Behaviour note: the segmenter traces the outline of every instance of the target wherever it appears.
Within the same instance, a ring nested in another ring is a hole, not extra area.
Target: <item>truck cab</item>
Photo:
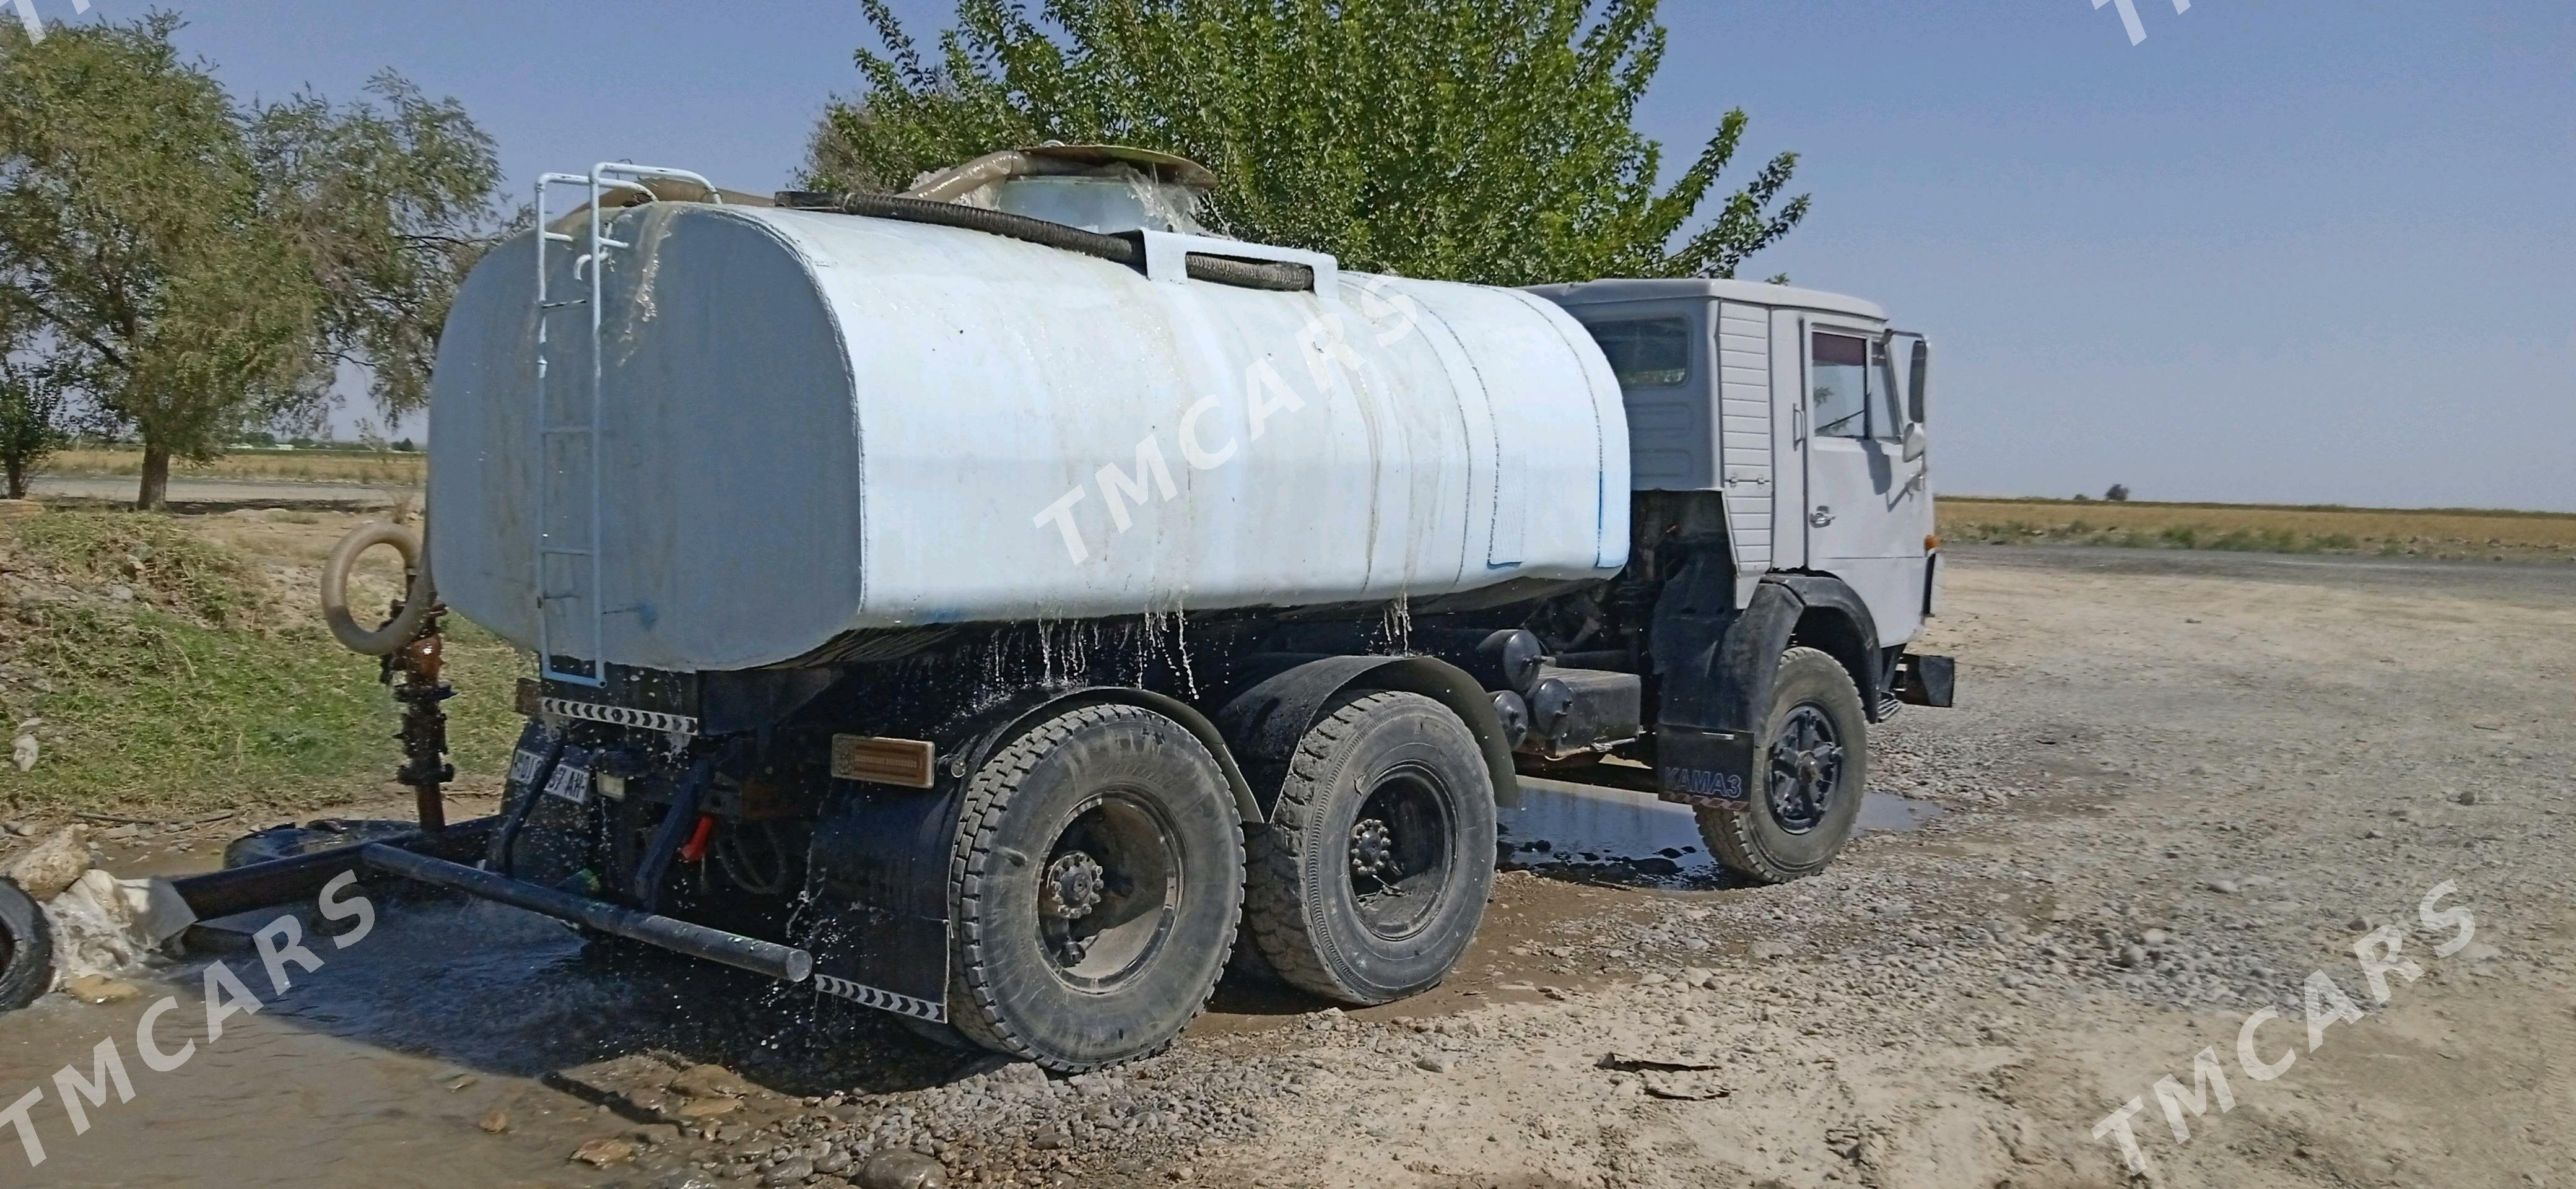
[[[1608,280],[1535,290],[1568,309],[1594,336],[1618,376],[1629,423],[1632,487],[1639,492],[1709,493],[1719,501],[1735,568],[1738,609],[1749,606],[1762,578],[1771,572],[1828,575],[1848,585],[1866,607],[1883,648],[1910,643],[1937,605],[1937,560],[1926,422],[1930,351],[1924,335],[1893,328],[1881,306],[1858,298],[1789,286],[1730,280]]]

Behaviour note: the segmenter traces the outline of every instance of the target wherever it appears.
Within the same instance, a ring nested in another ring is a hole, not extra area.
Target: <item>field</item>
[[[420,484],[425,470],[425,454],[387,452],[381,450],[246,450],[203,463],[173,462],[173,478],[276,481],[399,486]],[[142,456],[138,449],[82,448],[64,451],[51,457],[42,469],[47,474],[69,477],[140,477]]]
[[[287,811],[373,793],[397,764],[393,700],[378,683],[378,663],[342,650],[319,623],[315,591],[321,559],[357,518],[344,514],[250,511],[199,517],[60,511],[0,524],[0,726],[12,727],[0,744],[32,735],[39,757],[28,772],[0,762],[0,816],[82,813],[165,817],[259,805]],[[450,620],[447,675],[464,695],[449,703],[455,760],[466,785],[489,783],[514,736],[509,686],[523,668],[516,650],[470,625]],[[382,608],[398,583],[389,551],[379,550],[359,576],[353,603]]]
[[[2174,548],[2253,552],[2357,554],[2491,560],[2576,560],[2576,514],[2467,509],[2379,509],[2324,505],[2296,506],[2007,499],[1944,496],[1938,502],[1939,533],[1948,541],[1992,544],[2065,543],[2137,548]]]

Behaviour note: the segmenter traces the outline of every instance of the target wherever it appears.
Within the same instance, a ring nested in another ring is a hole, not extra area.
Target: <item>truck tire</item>
[[[0,1011],[12,1011],[29,1006],[51,989],[54,976],[54,954],[48,921],[33,900],[12,881],[0,877]]]
[[[1762,744],[1743,809],[1701,808],[1696,813],[1703,840],[1725,869],[1762,883],[1777,884],[1823,871],[1852,835],[1866,787],[1867,759],[1866,718],[1860,696],[1846,669],[1827,653],[1804,647],[1788,649],[1775,676],[1770,709],[1763,726]]]
[[[1492,779],[1476,739],[1458,716],[1432,698],[1404,692],[1372,692],[1345,702],[1307,732],[1295,751],[1270,823],[1253,832],[1245,914],[1253,943],[1281,980],[1312,995],[1350,1005],[1382,1004],[1429,989],[1448,975],[1468,949],[1482,918],[1494,875],[1496,826]]]
[[[1062,1072],[1080,1072],[1152,1054],[1166,1046],[1203,1010],[1226,964],[1241,907],[1244,863],[1240,815],[1231,788],[1213,755],[1181,724],[1145,708],[1112,704],[1077,708],[1044,720],[1004,747],[972,777],[965,793],[950,871],[952,966],[948,997],[949,1023],[970,1042]]]

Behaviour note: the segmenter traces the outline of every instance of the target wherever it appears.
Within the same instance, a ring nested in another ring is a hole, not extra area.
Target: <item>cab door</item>
[[[1883,647],[1906,642],[1919,630],[1925,610],[1927,537],[1931,530],[1928,459],[1906,395],[1917,336],[1892,337],[1882,328],[1862,321],[1815,316],[1802,320],[1803,372],[1801,423],[1808,568],[1841,577],[1868,605]],[[1891,367],[1891,347],[1907,360],[1906,368]]]

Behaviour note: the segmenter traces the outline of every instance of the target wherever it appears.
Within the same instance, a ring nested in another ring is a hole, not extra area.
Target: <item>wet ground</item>
[[[746,1126],[837,1092],[914,1089],[985,1069],[987,1060],[922,1044],[872,1013],[718,968],[589,947],[561,924],[496,905],[385,888],[369,893],[380,915],[375,928],[342,950],[308,907],[299,918],[320,969],[280,965],[290,984],[281,994],[244,937],[278,913],[232,922],[233,947],[218,959],[263,1006],[208,1027],[205,960],[135,979],[137,998],[98,1007],[59,997],[0,1021],[0,1107],[35,1088],[46,1095],[29,1113],[47,1160],[21,1183],[48,1186],[416,1186],[652,1183],[651,1162],[604,1174],[566,1160],[578,1144],[606,1133],[676,1140],[582,1072],[636,1059],[727,1065],[765,1089],[742,1108]],[[1564,922],[1611,909],[1640,889],[1722,895],[1731,885],[1706,856],[1689,811],[1635,793],[1531,780],[1521,807],[1504,812],[1503,837],[1512,851],[1475,953],[1448,986],[1359,1016],[1434,1016],[1599,981],[1547,971],[1552,959],[1528,943]],[[1275,1028],[1324,1006],[1278,988],[1228,986],[1192,1034],[1219,1035]],[[88,1107],[89,1131],[75,1134],[54,1075],[68,1064],[88,1075],[101,1041],[115,1042],[134,1098]],[[121,871],[167,874],[214,865],[220,849],[199,844],[186,853],[127,847]],[[1873,793],[1864,813],[1865,830],[1908,829],[1939,812],[1929,805]],[[147,1066],[136,1035],[148,1011],[156,1051],[188,1059],[165,1073]],[[0,1126],[0,1168],[15,1165],[11,1133]]]

